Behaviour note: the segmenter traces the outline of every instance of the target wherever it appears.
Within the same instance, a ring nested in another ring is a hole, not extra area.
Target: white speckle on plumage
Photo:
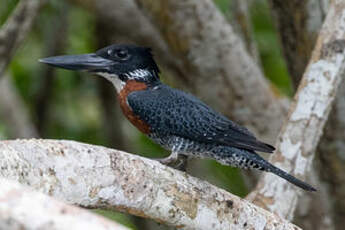
[[[136,70],[126,73],[125,76],[129,79],[127,80],[132,80],[136,79],[134,80],[142,79],[144,80],[147,76],[151,75],[151,72],[149,70],[143,69],[136,69]]]

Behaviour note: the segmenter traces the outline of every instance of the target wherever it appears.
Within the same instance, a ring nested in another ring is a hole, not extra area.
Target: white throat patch
[[[115,87],[118,93],[122,92],[121,91],[124,87],[126,83],[125,82],[120,80],[118,76],[118,75],[104,72],[100,72],[96,74],[99,75],[105,78],[111,82]],[[136,69],[136,70],[126,73],[125,76],[126,76],[128,80],[141,80],[145,81],[145,79],[149,77],[152,73],[148,70],[144,69]]]
[[[124,86],[125,86],[125,82],[121,81],[117,75],[115,74],[104,73],[106,72],[102,73],[97,73],[97,75],[99,75],[105,78],[111,82],[114,86],[115,87],[117,92],[120,93]]]

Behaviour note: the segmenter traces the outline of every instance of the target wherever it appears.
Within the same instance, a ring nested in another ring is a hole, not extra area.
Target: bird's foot
[[[182,171],[186,171],[187,162],[187,158],[189,158],[185,155],[180,154],[176,154],[172,153],[171,155],[165,158],[159,158],[153,159],[158,161],[162,164],[170,166],[174,168]]]
[[[183,155],[181,154],[178,156],[177,163],[174,167],[174,168],[185,172],[187,168],[188,158],[188,156],[187,155]]]
[[[176,162],[178,158],[177,154],[176,156],[172,156],[174,155],[172,153],[169,157],[163,158],[156,158],[155,160],[159,161],[161,164],[168,165]]]

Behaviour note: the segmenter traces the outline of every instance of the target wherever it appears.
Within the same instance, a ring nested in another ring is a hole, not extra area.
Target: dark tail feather
[[[268,162],[262,158],[257,154],[256,153],[253,157],[257,158],[253,161],[260,167],[257,168],[263,171],[270,172],[275,174],[280,177],[297,186],[307,191],[317,191],[315,188],[308,184],[298,179],[284,171],[276,167]]]
[[[284,171],[272,165],[270,165],[269,169],[264,170],[270,172],[271,172],[283,178],[289,182],[307,191],[317,191],[315,188],[308,184],[298,179]]]
[[[220,146],[215,153],[219,156],[218,157],[217,161],[223,164],[248,169],[256,169],[272,173],[303,189],[307,191],[318,191],[314,187],[298,179],[284,171],[274,166],[264,159],[254,151],[247,150],[241,149],[225,146]],[[215,156],[210,156],[213,157]]]

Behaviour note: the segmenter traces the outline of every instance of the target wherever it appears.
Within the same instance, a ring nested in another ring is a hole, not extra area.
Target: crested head
[[[39,61],[55,66],[67,69],[76,70],[85,70],[104,77],[113,83],[118,91],[125,85],[127,81],[132,80],[143,82],[147,84],[152,84],[159,81],[159,69],[153,58],[153,56],[150,48],[126,44],[117,44],[108,46],[99,50],[94,53],[81,55],[69,55],[45,58]]]

